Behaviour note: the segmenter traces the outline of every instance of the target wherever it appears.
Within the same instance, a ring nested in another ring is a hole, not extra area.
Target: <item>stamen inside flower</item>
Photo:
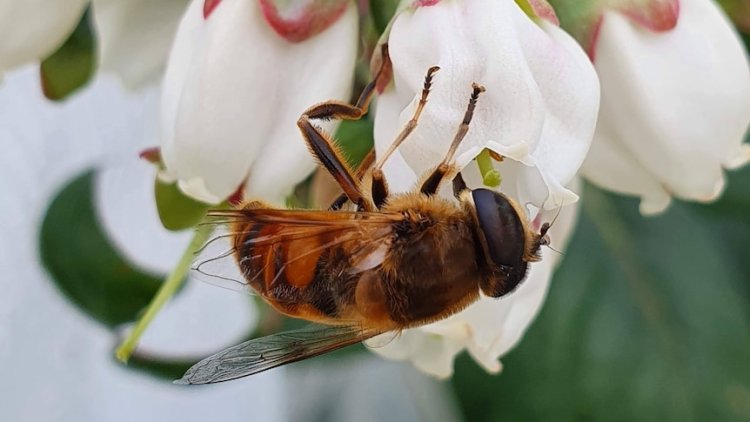
[[[492,166],[492,158],[488,149],[483,149],[481,153],[476,158],[477,164],[483,179],[483,184],[486,186],[495,188],[500,186],[502,182],[502,177],[499,171]]]

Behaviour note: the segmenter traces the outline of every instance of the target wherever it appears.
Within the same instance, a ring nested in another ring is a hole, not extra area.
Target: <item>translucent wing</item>
[[[284,249],[284,268],[297,262],[297,267],[304,266],[306,261],[314,262],[323,250],[348,242],[353,271],[360,271],[378,265],[387,249],[386,240],[391,233],[392,224],[404,218],[398,214],[372,213],[341,211],[285,210],[259,207],[248,207],[237,210],[219,210],[210,212],[208,224],[215,226],[215,235],[199,252],[192,267],[197,277],[209,283],[232,289],[253,292],[248,286],[248,277],[258,277],[261,271],[252,274],[243,274],[238,265],[241,261],[262,260],[262,253],[270,248]]]
[[[380,334],[373,330],[366,330],[353,326],[325,326],[311,325],[305,328],[250,340],[241,344],[231,347],[202,360],[190,368],[175,384],[207,384],[227,381],[259,373],[273,368],[319,355],[352,345]]]

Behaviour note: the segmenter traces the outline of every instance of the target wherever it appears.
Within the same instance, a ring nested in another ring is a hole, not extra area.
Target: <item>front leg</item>
[[[423,182],[420,191],[429,196],[434,195],[437,191],[444,177],[454,171],[453,158],[458,147],[468,131],[473,115],[479,95],[486,89],[476,83],[472,85],[473,90],[470,97],[468,106],[463,119],[457,131],[446,155],[442,161],[430,174]]]
[[[372,187],[371,185],[372,198],[376,206],[380,208],[385,204],[388,194],[387,182],[381,169],[387,160],[413,131],[417,126],[419,119],[423,110],[426,105],[432,82],[433,76],[439,69],[438,65],[429,68],[425,77],[420,99],[411,119],[407,123],[396,138],[391,144],[387,150],[374,166],[372,174]]]

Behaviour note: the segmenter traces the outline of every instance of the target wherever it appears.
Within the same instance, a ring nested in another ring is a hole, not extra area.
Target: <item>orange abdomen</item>
[[[236,258],[245,278],[255,291],[277,310],[288,315],[322,323],[335,324],[357,322],[366,323],[355,309],[355,289],[363,273],[351,274],[345,243],[330,247],[326,246],[335,240],[336,233],[323,229],[313,236],[306,234],[304,238],[264,243],[265,238],[278,240],[274,225],[256,223],[253,227],[236,230],[240,235],[235,237]],[[255,239],[248,243],[246,239]]]
[[[458,311],[477,298],[482,275],[476,259],[476,246],[469,227],[458,218],[442,219],[439,224],[431,223],[424,213],[412,217],[406,216],[391,226],[387,225],[377,233],[341,232],[324,227],[305,227],[304,233],[285,231],[283,235],[278,232],[282,226],[255,222],[234,228],[236,258],[246,280],[274,308],[287,315],[325,324],[359,324],[364,328],[371,328],[385,331],[409,327],[442,318]]]

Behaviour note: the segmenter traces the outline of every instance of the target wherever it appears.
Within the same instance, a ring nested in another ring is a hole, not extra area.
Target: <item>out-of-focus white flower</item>
[[[188,0],[92,0],[92,16],[96,32],[100,71],[116,73],[128,88],[134,89],[156,80],[161,76],[179,20],[188,4]]]
[[[296,184],[312,171],[315,165],[297,129],[296,121],[304,110],[315,103],[333,98],[347,100],[350,93],[357,47],[357,15],[355,5],[348,1],[329,2],[322,10],[317,1],[299,2],[285,9],[270,1],[238,0],[213,1],[193,0],[179,27],[165,76],[162,104],[162,152],[167,176],[178,180],[180,188],[189,195],[208,203],[217,203],[232,195],[242,184],[248,195],[280,203]]]
[[[67,38],[73,30],[80,19],[88,0],[0,0],[0,57],[0,78],[4,71],[26,63],[43,59],[56,50]]]
[[[0,0],[0,63],[0,78],[3,71],[31,62],[44,60],[63,44],[79,22],[87,6],[92,5],[92,16],[96,34],[100,70],[117,74],[128,88],[136,88],[157,79],[161,74],[179,18],[185,9],[188,0],[23,0]]]
[[[720,195],[725,184],[723,170],[735,168],[750,160],[750,146],[741,144],[750,123],[750,70],[744,48],[728,20],[712,0],[668,0],[649,3],[674,5],[648,15],[649,19],[635,19],[633,13],[605,11],[590,51],[602,85],[602,105],[594,142],[583,168],[583,174],[594,183],[614,191],[641,197],[641,211],[647,215],[665,210],[673,197],[698,201],[712,201]],[[633,7],[648,10],[648,6]]]
[[[384,168],[389,184],[394,191],[412,188],[417,178],[443,158],[466,109],[472,81],[483,85],[487,90],[480,98],[467,135],[457,152],[457,161],[470,188],[481,187],[482,179],[476,166],[470,163],[485,147],[505,157],[503,162],[495,165],[503,177],[501,191],[534,209],[530,214],[537,224],[551,219],[549,211],[565,205],[551,232],[555,249],[563,248],[575,219],[575,193],[566,187],[572,182],[588,150],[594,130],[599,100],[598,82],[592,65],[583,51],[572,38],[552,23],[544,20],[532,21],[513,1],[473,0],[444,0],[427,2],[405,9],[394,19],[388,39],[393,70],[393,84],[380,95],[375,122],[375,147],[382,154],[412,114],[420,95],[424,74],[429,67],[437,65],[442,68],[435,76],[429,99],[416,129]],[[395,359],[408,359],[425,372],[444,377],[451,374],[453,357],[465,348],[488,370],[495,372],[501,369],[497,359],[515,344],[533,319],[542,303],[557,257],[545,252],[542,261],[531,265],[529,277],[517,291],[499,300],[484,298],[449,319],[405,332],[385,346],[372,348],[375,352]]]

